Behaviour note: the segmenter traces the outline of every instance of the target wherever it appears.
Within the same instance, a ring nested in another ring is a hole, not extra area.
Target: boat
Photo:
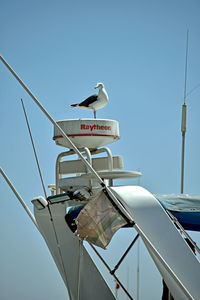
[[[44,239],[66,286],[70,300],[113,299],[117,297],[107,283],[87,249],[88,245],[105,265],[109,272],[124,291],[129,300],[135,297],[130,294],[116,274],[117,269],[139,236],[146,247],[172,297],[179,300],[190,299],[199,299],[200,293],[199,279],[200,275],[200,266],[198,257],[194,252],[200,252],[198,247],[193,241],[185,230],[199,230],[199,224],[198,219],[200,195],[155,195],[140,186],[134,185],[115,185],[115,180],[122,180],[128,178],[137,178],[142,175],[139,171],[125,171],[122,156],[113,156],[107,145],[120,139],[118,122],[114,120],[100,119],[77,119],[54,121],[45,109],[12,69],[1,56],[3,62],[53,124],[54,128],[54,142],[60,147],[68,148],[57,156],[55,170],[55,184],[50,185],[52,195],[46,197],[38,196],[33,199],[34,215],[30,212],[3,170],[0,171]],[[110,268],[98,250],[99,248],[106,249],[116,231],[121,229],[131,228],[135,235],[133,241],[114,269]],[[192,200],[193,206],[187,203]]]

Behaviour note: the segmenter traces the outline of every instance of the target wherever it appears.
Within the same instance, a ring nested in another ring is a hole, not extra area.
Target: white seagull
[[[94,118],[96,118],[96,110],[103,108],[108,102],[108,96],[103,84],[104,83],[96,83],[98,84],[94,87],[95,89],[98,88],[99,90],[98,94],[96,94],[92,95],[80,103],[78,104],[71,104],[72,107],[76,107],[85,109],[89,109],[94,111]]]

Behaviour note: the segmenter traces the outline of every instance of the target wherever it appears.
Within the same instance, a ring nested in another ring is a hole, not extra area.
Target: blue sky
[[[104,82],[110,101],[105,108],[97,112],[97,117],[119,120],[121,140],[109,146],[114,155],[123,155],[125,170],[140,170],[143,174],[139,183],[153,193],[180,193],[181,107],[183,101],[186,33],[189,28],[189,46],[187,92],[191,90],[200,83],[200,17],[200,3],[194,0],[145,1],[104,1],[20,1],[0,0],[0,53],[14,69],[52,116],[56,120],[75,118],[91,118],[93,112],[71,108],[70,104],[81,100],[94,93],[93,86],[100,81]],[[15,298],[24,299],[66,299],[66,290],[58,272],[43,240],[27,217],[3,179],[0,177],[1,204],[0,220],[1,256],[0,261],[1,279],[0,287],[2,300]],[[1,153],[0,164],[32,211],[32,206],[30,202],[35,196],[43,194],[21,106],[20,99],[24,100],[36,145],[46,186],[55,182],[54,171],[56,157],[63,149],[56,146],[52,140],[53,128],[21,87],[1,63],[0,67],[1,135]],[[185,193],[199,193],[200,146],[199,135],[200,88],[196,88],[187,99],[188,111],[186,140],[185,181]],[[159,299],[161,292],[161,280],[141,243],[141,284],[146,284],[146,289],[141,288],[140,300],[151,299]],[[116,249],[128,237],[127,247],[135,233],[123,230],[113,240],[113,246],[105,254],[112,262],[121,255]],[[133,283],[134,290],[130,291],[136,296],[135,286],[135,258],[137,252],[134,248],[120,274],[126,280],[129,272],[129,287]],[[137,180],[128,180],[122,184],[138,184]],[[200,243],[200,235],[192,233],[195,240]],[[120,299],[125,299],[120,291]],[[129,270],[131,263],[134,268]]]

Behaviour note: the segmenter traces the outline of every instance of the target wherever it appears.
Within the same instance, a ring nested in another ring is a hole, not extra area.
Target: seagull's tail
[[[77,107],[79,105],[77,104],[71,104],[72,107]]]

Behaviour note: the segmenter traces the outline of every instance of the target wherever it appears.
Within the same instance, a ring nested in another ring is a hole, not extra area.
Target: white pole
[[[139,296],[140,282],[140,270],[139,266],[140,260],[140,239],[138,239],[138,243],[137,254],[137,300],[139,300]]]
[[[129,291],[129,267],[127,267],[127,291]],[[127,298],[128,299],[129,299],[128,295]]]
[[[25,210],[26,212],[29,216],[33,222],[36,227],[38,228],[36,221],[33,215],[21,197],[11,182],[2,169],[3,168],[0,168],[0,172],[12,190],[18,199]]]

